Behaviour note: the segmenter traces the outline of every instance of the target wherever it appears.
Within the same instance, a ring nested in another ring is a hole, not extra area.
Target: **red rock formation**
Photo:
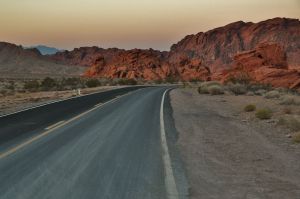
[[[204,33],[199,33],[195,35],[190,35],[171,47],[170,55],[168,61],[172,64],[177,65],[180,61],[181,57],[186,57],[189,59],[200,59],[203,66],[209,67],[213,75],[218,74],[224,70],[230,68],[232,64],[234,56],[238,53],[254,49],[259,43],[276,43],[282,46],[286,52],[288,64],[296,68],[300,68],[300,23],[298,19],[275,18],[263,22],[255,23],[236,22],[219,28],[214,29]]]
[[[93,66],[88,70],[87,69],[86,75],[90,77],[93,76],[97,76],[109,78],[132,78],[150,80],[163,79],[170,75],[175,76],[175,71],[165,62],[166,58],[166,54],[159,51],[151,50],[145,50],[133,49],[135,50],[124,51],[120,51],[113,56],[108,58],[101,55],[95,59]]]
[[[72,51],[61,52],[48,58],[64,63],[88,66],[93,66],[87,71],[86,75],[91,76],[100,76],[112,78],[119,77],[152,79],[165,78],[169,76],[176,76],[183,80],[200,79],[204,80],[215,79],[221,79],[221,76],[234,65],[234,57],[238,54],[255,49],[260,43],[275,43],[279,45],[285,53],[286,58],[284,59],[290,69],[300,70],[300,23],[298,19],[275,18],[257,23],[246,23],[241,21],[230,24],[223,27],[217,28],[204,33],[202,32],[195,35],[186,36],[183,40],[172,46],[170,52],[162,52],[150,50],[137,50],[103,49],[95,47],[88,47],[76,49]],[[248,52],[240,58],[248,61],[245,56],[253,56]],[[260,60],[255,60],[251,57],[251,62],[258,62],[258,66],[261,66]],[[272,61],[283,60],[282,57],[278,58],[272,57]],[[257,75],[262,77],[267,74],[257,72]],[[278,73],[276,78],[283,78]],[[287,69],[281,69],[283,73]],[[276,76],[274,73],[274,82]],[[268,62],[269,60],[263,60]]]
[[[242,74],[247,74],[253,81],[262,83],[271,84],[276,87],[283,87],[296,88],[300,87],[300,72],[295,69],[289,69],[286,54],[281,46],[277,44],[269,44],[266,43],[258,45],[254,50],[248,51],[238,54],[234,58],[234,64],[230,71],[226,72],[223,77],[219,77],[224,81],[226,81],[226,79],[238,76]]]

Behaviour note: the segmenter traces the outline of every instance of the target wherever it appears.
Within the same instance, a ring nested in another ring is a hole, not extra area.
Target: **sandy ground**
[[[24,109],[53,101],[64,99],[77,96],[77,92],[74,90],[69,90],[67,91],[51,91],[27,93],[17,93],[13,95],[5,96],[1,96],[0,99],[0,115],[2,115],[10,113]],[[103,87],[87,88],[81,89],[81,94],[88,94],[90,93],[104,91],[120,87],[121,86],[101,86]]]
[[[287,135],[291,133],[288,129],[281,127],[276,124],[279,116],[283,114],[284,106],[278,105],[278,101],[274,100],[266,99],[260,96],[242,96],[222,95],[218,96],[202,95],[198,94],[196,89],[188,89],[187,88],[173,90],[170,95],[176,127],[179,132],[178,146],[181,152],[187,173],[190,189],[190,198],[193,199],[263,199],[295,199],[300,198],[300,144],[294,144],[291,139]],[[270,107],[274,112],[273,119],[263,121],[256,119],[254,113],[245,113],[242,108],[249,103],[256,104],[258,108]],[[290,106],[294,113],[300,114],[299,106]]]

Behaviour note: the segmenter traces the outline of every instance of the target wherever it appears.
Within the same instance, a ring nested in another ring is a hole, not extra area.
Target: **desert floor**
[[[283,116],[288,112],[296,117],[300,115],[300,106],[292,105],[287,106],[279,105],[279,99],[267,99],[262,96],[236,96],[229,94],[212,96],[207,94],[199,94],[195,88],[182,88],[171,91],[171,102],[173,109],[173,116],[175,120],[176,128],[179,133],[178,146],[184,162],[190,188],[189,190],[191,199],[201,198],[218,199],[258,198],[269,199],[294,199],[300,197],[300,145],[293,142],[292,136],[294,131],[284,126],[278,125],[279,118]],[[259,108],[268,108],[273,111],[273,115],[272,119],[266,120],[260,120],[255,117],[255,112],[246,112],[243,110],[246,104],[254,104]]]

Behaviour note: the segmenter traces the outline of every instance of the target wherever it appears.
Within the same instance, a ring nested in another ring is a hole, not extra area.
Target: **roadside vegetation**
[[[244,107],[244,111],[247,112],[252,112],[256,110],[256,105],[252,104],[248,104],[248,105]]]
[[[300,98],[299,89],[298,91],[285,88],[275,88],[268,84],[264,84],[252,83],[250,79],[246,76],[242,76],[238,78],[229,78],[226,82],[222,84],[216,81],[208,81],[192,83],[185,83],[183,88],[192,88],[197,87],[198,94],[205,95],[225,95],[215,98],[220,100],[220,102],[226,101],[224,97],[226,96],[236,96],[236,98],[247,101],[248,103],[241,107],[241,113],[244,112],[244,117],[247,117],[242,121],[251,121],[256,122],[261,121],[262,123],[278,125],[278,127],[285,129],[289,132],[287,135],[294,143],[300,143]],[[253,102],[248,100],[253,98]],[[259,100],[259,105],[255,103]],[[264,103],[260,102],[264,101]]]
[[[256,117],[262,120],[264,120],[271,119],[272,115],[273,115],[271,110],[266,108],[265,109],[261,109],[257,110],[255,116],[256,114]]]

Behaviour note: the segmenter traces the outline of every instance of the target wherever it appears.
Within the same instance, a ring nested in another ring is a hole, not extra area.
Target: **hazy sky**
[[[168,50],[171,44],[175,43],[186,35],[208,30],[220,26],[239,20],[256,22],[270,18],[279,17],[300,18],[300,0],[189,0],[0,0],[0,41],[6,41],[27,46],[31,45],[40,44],[66,49],[70,49],[81,46],[90,46],[94,45],[103,47],[136,48],[150,48]]]

